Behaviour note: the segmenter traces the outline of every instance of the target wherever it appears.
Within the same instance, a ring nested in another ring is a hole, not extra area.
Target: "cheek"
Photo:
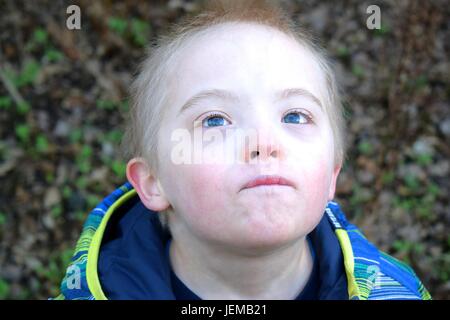
[[[328,201],[330,186],[332,179],[334,158],[333,157],[333,149],[331,145],[328,149],[327,143],[311,145],[305,148],[305,152],[297,153],[295,160],[291,163],[291,167],[294,172],[297,172],[299,192],[306,210],[311,213],[314,213],[312,219],[316,220],[323,212]]]
[[[290,148],[288,162],[293,171],[299,172],[300,176],[308,177],[308,182],[314,186],[318,187],[322,184],[328,181],[331,176],[333,170],[334,156],[334,152],[333,145],[329,139],[318,139],[312,143],[299,143],[294,147]]]
[[[311,216],[310,218],[317,222],[320,219],[328,201],[329,190],[331,181],[331,175],[330,160],[326,159],[318,160],[312,166],[303,168],[303,182],[299,181],[299,191],[304,197],[304,204]]]
[[[331,170],[329,167],[329,161],[322,161],[317,162],[314,167],[310,167],[309,170],[306,170],[303,175],[304,179],[304,185],[300,180],[300,188],[304,187],[303,193],[308,196],[308,200],[313,203],[321,203],[324,199],[328,197],[329,188],[331,181]]]
[[[170,172],[171,180],[177,182],[171,184],[173,188],[170,193],[171,195],[171,203],[176,212],[183,212],[183,218],[196,223],[212,223],[213,217],[212,212],[221,208],[226,208],[226,196],[225,171],[220,166],[206,165],[190,165],[188,166],[173,166]]]

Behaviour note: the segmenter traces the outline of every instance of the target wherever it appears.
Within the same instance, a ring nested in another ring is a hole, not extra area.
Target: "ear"
[[[161,186],[157,178],[154,176],[144,158],[133,158],[127,163],[126,174],[129,182],[133,185],[145,207],[153,211],[162,211],[167,209],[170,205],[164,194]]]
[[[339,174],[342,167],[342,163],[341,165],[340,163],[336,165],[333,171],[332,177],[330,185],[328,200],[329,201],[333,200],[335,194],[337,179]]]

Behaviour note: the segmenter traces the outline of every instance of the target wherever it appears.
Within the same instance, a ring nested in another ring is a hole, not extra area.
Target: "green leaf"
[[[450,274],[449,272],[445,270],[441,270],[439,276],[440,280],[443,282],[447,282],[449,279],[449,274]]]
[[[125,177],[126,165],[124,162],[116,160],[114,160],[111,165],[111,168],[116,175],[121,178]]]
[[[431,208],[428,206],[420,206],[416,208],[417,213],[420,218],[423,218],[428,219],[432,218],[432,208]]]
[[[54,172],[47,172],[45,176],[46,182],[50,184],[54,182],[55,178],[54,174],[52,173]]]
[[[414,87],[417,89],[421,89],[427,86],[429,81],[428,82],[428,78],[424,75],[421,75],[414,79]]]
[[[62,215],[63,209],[61,205],[58,205],[54,207],[51,210],[51,214],[54,218],[58,218],[59,217]]]
[[[433,156],[430,154],[424,153],[416,156],[416,159],[418,164],[423,166],[427,166],[431,164],[433,161]]]
[[[29,84],[33,84],[35,81],[40,71],[40,66],[36,61],[32,60],[26,63],[22,71],[18,77],[17,77],[15,82],[18,88]]]
[[[68,186],[64,186],[63,188],[62,195],[63,193],[63,198],[67,199],[71,196],[72,192],[72,189]]]
[[[15,131],[18,138],[24,143],[29,141],[30,129],[28,125],[26,124],[20,124],[16,126]]]
[[[33,38],[36,43],[43,44],[45,44],[46,43],[48,38],[48,34],[46,30],[42,28],[38,28],[34,31]]]
[[[87,204],[89,208],[94,208],[96,206],[100,203],[102,199],[99,197],[95,195],[88,195],[87,198]]]
[[[127,21],[121,18],[115,17],[110,17],[108,20],[108,27],[113,31],[119,34],[120,35],[124,35],[125,32],[128,24]]]
[[[3,226],[6,222],[6,215],[2,212],[0,212],[0,226]]]
[[[78,162],[77,164],[78,168],[81,173],[87,173],[91,171],[91,164],[89,160],[85,159],[83,160]]]
[[[400,252],[406,252],[406,253],[410,251],[412,246],[410,242],[401,240],[395,240],[393,243],[392,247],[397,251]]]
[[[425,249],[425,245],[422,243],[415,243],[413,246],[413,250],[415,253],[420,255],[420,254],[424,253]]]
[[[383,23],[381,23],[380,29],[375,29],[374,32],[376,36],[383,36],[389,33],[390,31],[390,27],[387,25]]]
[[[79,221],[84,221],[86,217],[87,214],[83,211],[80,210],[75,212],[75,219]]]
[[[139,19],[133,18],[131,22],[131,30],[133,38],[134,43],[142,47],[146,45],[149,38],[150,32],[150,26],[148,22]]]
[[[0,299],[5,299],[9,297],[10,291],[10,286],[5,280],[1,279],[0,280]]]
[[[420,183],[418,179],[414,175],[408,174],[406,176],[405,174],[404,180],[407,187],[412,190],[416,190],[420,187]]]
[[[120,130],[111,130],[106,134],[106,138],[107,140],[115,143],[119,143],[121,141],[123,134]]]
[[[0,96],[0,109],[4,109],[8,110],[11,107],[12,103],[12,99],[8,96]]]
[[[39,153],[45,153],[47,152],[49,148],[49,144],[47,138],[43,135],[41,134],[37,136],[35,145],[36,149]]]
[[[74,253],[73,250],[74,252],[73,248],[70,248],[63,250],[61,254],[60,253],[60,258],[65,269],[65,267],[69,264]]]
[[[372,144],[370,142],[366,141],[361,141],[358,145],[358,150],[361,154],[366,155],[370,155],[372,154],[374,149]]]
[[[88,145],[84,145],[81,150],[81,151],[77,156],[76,161],[78,168],[81,173],[88,173],[91,169],[91,163],[90,159],[93,153],[92,148]]]
[[[337,50],[337,55],[340,57],[345,57],[349,56],[350,52],[348,48],[344,46],[340,46]]]
[[[382,181],[384,185],[386,185],[390,184],[395,180],[395,176],[394,172],[390,171],[386,172],[384,172],[382,176]]]
[[[434,183],[430,183],[427,188],[427,192],[435,197],[440,195],[441,194],[441,190],[440,190],[439,186]]]
[[[363,68],[361,66],[354,64],[352,67],[352,72],[356,77],[361,78],[363,77],[365,73]]]
[[[53,62],[61,61],[64,56],[62,52],[58,50],[54,49],[48,49],[45,53],[45,57],[48,61]]]
[[[93,152],[91,147],[88,145],[84,145],[82,148],[80,155],[81,159],[87,159],[91,157]]]
[[[129,110],[129,101],[127,100],[125,100],[121,102],[119,107],[120,109],[123,113],[127,113]]]
[[[69,140],[70,138],[71,143],[75,143],[80,141],[81,139],[83,134],[82,129],[78,128],[77,128],[72,131],[71,131],[69,135]]]
[[[87,177],[81,176],[83,177],[79,177],[76,181],[76,185],[78,189],[82,190],[86,188],[88,182],[86,178]]]
[[[31,108],[29,104],[25,101],[23,101],[17,105],[17,109],[18,113],[23,115],[28,113],[29,112]]]
[[[107,100],[97,100],[96,104],[98,108],[106,110],[114,110],[116,106],[116,105],[113,101]]]

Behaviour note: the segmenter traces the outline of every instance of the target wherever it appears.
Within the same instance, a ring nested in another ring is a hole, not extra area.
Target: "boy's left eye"
[[[227,125],[227,121],[229,125],[231,123],[221,115],[219,114],[211,114],[202,121],[202,125],[205,127],[215,127]]]
[[[305,124],[311,121],[311,117],[299,111],[291,111],[283,117],[283,122],[289,123],[300,124]]]

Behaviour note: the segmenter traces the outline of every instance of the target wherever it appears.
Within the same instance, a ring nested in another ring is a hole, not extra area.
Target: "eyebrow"
[[[195,105],[201,101],[211,98],[218,98],[223,100],[227,100],[233,102],[239,101],[239,97],[231,92],[226,90],[218,89],[209,89],[201,91],[190,98],[185,102],[180,110],[179,114],[183,113],[186,110]],[[322,108],[322,104],[317,97],[307,90],[300,88],[289,88],[277,92],[275,96],[277,101],[290,98],[296,96],[303,96],[309,98],[317,104]]]

